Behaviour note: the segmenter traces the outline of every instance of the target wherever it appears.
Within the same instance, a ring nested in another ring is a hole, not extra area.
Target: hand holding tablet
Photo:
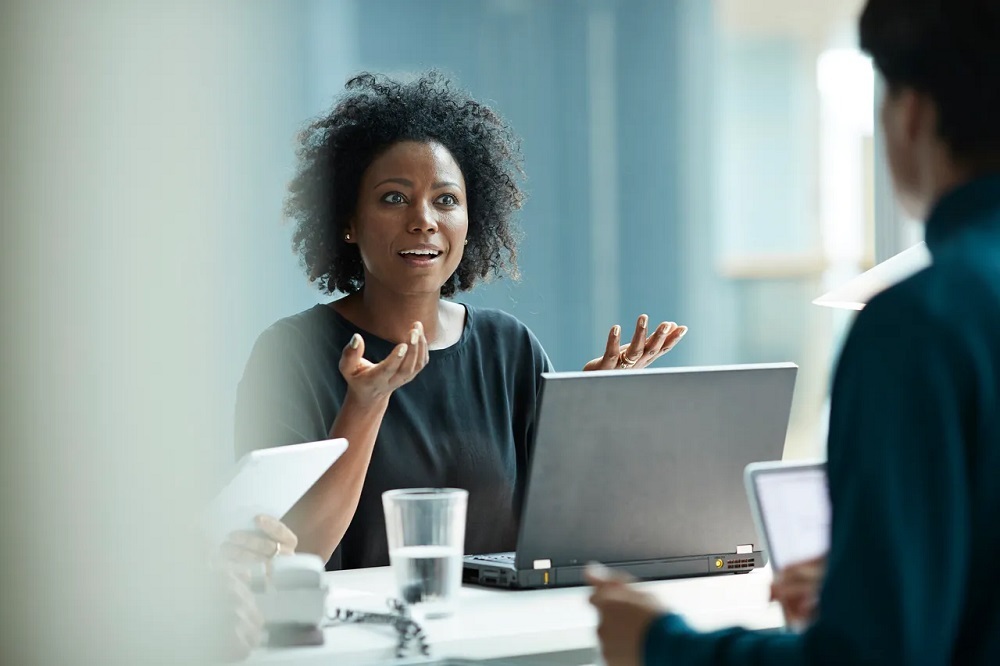
[[[746,468],[744,476],[750,505],[759,536],[774,572],[770,598],[781,603],[789,627],[796,630],[804,628],[813,618],[826,569],[826,555],[829,548],[831,511],[824,463],[798,463],[769,462],[751,464]]]
[[[209,506],[204,517],[204,526],[208,536],[215,543],[221,543],[232,533],[270,532],[257,523],[258,516],[268,516],[278,519],[282,518],[347,449],[346,439],[334,439],[252,451],[240,460],[231,479]],[[236,539],[244,539],[249,549],[259,549],[256,540],[251,544],[253,533],[244,536],[234,535]],[[288,540],[279,535],[268,542],[281,544]]]

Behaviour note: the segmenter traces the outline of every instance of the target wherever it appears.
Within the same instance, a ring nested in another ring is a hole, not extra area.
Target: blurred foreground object
[[[270,647],[313,645],[322,645],[324,641],[322,627],[325,621],[325,605],[328,589],[323,580],[324,564],[318,556],[310,554],[278,555],[273,559],[269,578],[258,579],[254,584],[255,598],[268,633],[268,643]]]
[[[836,308],[862,310],[872,297],[916,273],[931,264],[931,257],[923,241],[877,265],[849,281],[814,300],[813,304]]]

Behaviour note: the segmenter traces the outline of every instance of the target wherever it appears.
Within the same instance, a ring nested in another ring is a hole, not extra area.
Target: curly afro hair
[[[481,278],[506,275],[517,280],[516,248],[518,239],[513,218],[525,199],[517,181],[524,177],[518,139],[497,113],[456,88],[440,73],[431,71],[408,83],[364,72],[348,81],[345,94],[328,115],[315,119],[299,134],[298,167],[285,202],[285,216],[294,222],[293,246],[310,278],[324,292],[356,293],[364,286],[364,270],[358,247],[345,241],[343,235],[355,210],[361,178],[372,161],[390,146],[401,141],[438,142],[451,152],[466,180],[469,226],[463,260],[440,291],[445,298],[469,289]]]

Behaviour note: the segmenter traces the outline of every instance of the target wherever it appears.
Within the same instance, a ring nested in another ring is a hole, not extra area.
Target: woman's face
[[[437,293],[456,270],[461,260],[468,229],[468,213],[464,177],[452,155],[444,146],[434,142],[403,141],[391,146],[375,159],[363,174],[359,189],[356,210],[349,228],[350,242],[357,244],[364,264],[366,285],[378,284],[396,293]]]

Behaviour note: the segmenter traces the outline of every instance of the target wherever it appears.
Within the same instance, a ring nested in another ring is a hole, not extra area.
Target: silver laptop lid
[[[744,488],[743,472],[748,463],[782,457],[797,367],[791,363],[544,374],[540,409],[515,563],[518,568],[532,568],[534,562],[547,560],[554,567],[596,560],[610,563],[733,552],[748,544],[759,550]]]

